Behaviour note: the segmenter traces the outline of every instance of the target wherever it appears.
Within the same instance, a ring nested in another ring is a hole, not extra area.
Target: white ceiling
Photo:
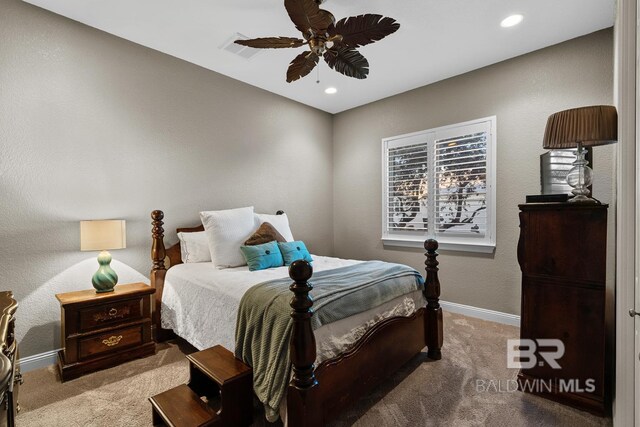
[[[320,84],[316,84],[316,72],[296,82],[285,83],[287,64],[305,48],[263,51],[249,60],[219,49],[221,45],[237,32],[249,37],[282,36],[300,36],[286,14],[282,0],[24,0],[33,4],[107,32],[196,64],[269,91],[331,113],[339,112],[592,32],[612,26],[614,22],[614,0],[327,0],[322,7],[332,12],[336,19],[366,13],[376,13],[395,18],[401,25],[399,31],[377,43],[360,48],[361,53],[370,61],[369,79],[358,80],[342,76],[321,63]],[[524,14],[524,21],[516,27],[503,28],[499,25],[502,19],[514,13]],[[329,86],[337,87],[338,94],[326,95],[323,90]]]

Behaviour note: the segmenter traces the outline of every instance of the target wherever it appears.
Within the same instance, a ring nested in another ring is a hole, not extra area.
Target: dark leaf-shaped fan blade
[[[247,40],[236,40],[235,43],[240,45],[245,46],[256,48],[294,48],[302,46],[307,42],[299,38],[283,37],[269,37],[267,38],[259,38]]]
[[[340,46],[327,50],[324,54],[324,59],[330,67],[336,71],[349,77],[353,77],[359,79],[366,79],[369,72],[369,64],[365,57],[353,48],[347,48]]]
[[[326,31],[334,22],[334,17],[330,12],[320,9],[315,0],[285,0],[285,7],[292,21],[300,32],[307,36],[310,29],[317,33]]]
[[[398,30],[401,25],[391,18],[376,14],[367,14],[352,17],[344,18],[337,22],[331,30],[331,35],[342,35],[342,44],[348,47],[357,47],[366,45],[380,40]]]
[[[306,51],[299,55],[291,62],[287,71],[287,82],[292,82],[297,80],[309,74],[316,66],[318,64],[319,58],[317,55],[309,51]]]

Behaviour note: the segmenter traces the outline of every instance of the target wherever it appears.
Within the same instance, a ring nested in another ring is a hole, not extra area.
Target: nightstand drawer
[[[79,359],[87,359],[104,353],[116,351],[122,348],[134,345],[138,345],[142,343],[142,330],[145,325],[137,325],[128,328],[112,330],[112,331],[91,337],[79,340],[78,345],[78,352]]]
[[[84,331],[102,328],[106,326],[136,320],[142,318],[142,298],[121,301],[117,301],[107,304],[90,307],[79,310],[79,330]]]

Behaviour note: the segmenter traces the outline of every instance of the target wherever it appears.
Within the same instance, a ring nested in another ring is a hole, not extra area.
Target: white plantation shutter
[[[406,246],[418,246],[429,236],[438,239],[443,248],[490,252],[495,246],[495,172],[495,117],[391,138],[383,139],[383,239],[386,244],[396,244]]]
[[[491,136],[489,123],[484,123],[468,126],[462,126],[449,130],[444,136],[437,132],[435,143],[435,225],[435,234],[439,236],[446,234],[474,237],[484,237],[487,232],[487,156],[488,142]]]
[[[387,184],[387,196],[386,225],[388,230],[401,233],[410,233],[422,235],[427,231],[426,193],[428,181],[428,143],[425,141],[388,149],[387,162],[388,177]]]

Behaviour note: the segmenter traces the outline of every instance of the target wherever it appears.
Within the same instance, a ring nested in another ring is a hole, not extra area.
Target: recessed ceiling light
[[[333,94],[337,93],[337,89],[334,87],[329,87],[325,89],[325,93],[328,94]]]
[[[514,14],[514,15],[509,16],[503,20],[502,21],[500,25],[505,28],[512,27],[521,23],[523,19],[523,15],[518,14]]]

